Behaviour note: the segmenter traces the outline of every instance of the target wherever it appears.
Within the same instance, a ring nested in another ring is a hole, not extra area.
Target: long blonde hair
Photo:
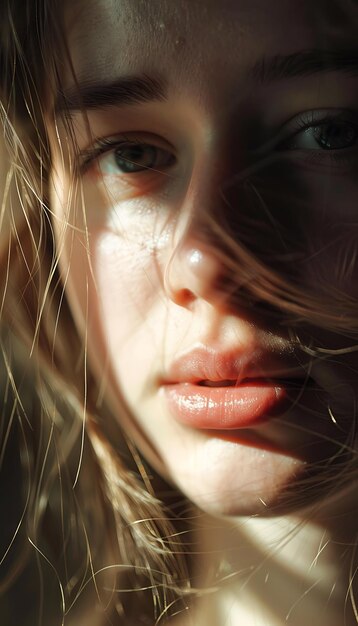
[[[111,441],[116,441],[116,450],[109,442],[108,423],[112,424],[112,436],[115,421],[99,395],[98,386],[87,365],[85,344],[74,326],[59,276],[48,202],[48,179],[51,162],[43,115],[47,96],[42,88],[46,74],[56,83],[58,69],[56,51],[63,50],[60,3],[30,0],[24,3],[4,2],[1,7],[1,96],[0,114],[4,139],[2,169],[3,182],[1,212],[1,341],[4,414],[1,426],[1,454],[3,482],[18,490],[19,505],[11,512],[5,539],[0,588],[4,595],[1,607],[2,623],[32,623],[78,623],[83,609],[85,622],[93,618],[93,605],[99,605],[97,624],[116,613],[119,623],[143,624],[165,615],[188,587],[186,568],[181,546],[167,510],[155,495],[145,467],[134,447],[117,429]],[[16,603],[20,585],[28,589],[29,602]],[[15,457],[21,466],[14,475],[11,468]]]

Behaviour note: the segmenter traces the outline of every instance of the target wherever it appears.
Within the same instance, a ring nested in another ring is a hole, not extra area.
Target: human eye
[[[319,111],[314,110],[303,113],[291,120],[283,131],[286,136],[277,146],[278,151],[291,151],[296,152],[298,156],[305,157],[310,161],[317,161],[323,164],[328,162],[338,165],[346,163],[358,157],[358,115],[350,111],[337,111],[333,110]]]
[[[171,171],[175,164],[176,160],[172,146],[163,139],[147,134],[142,136],[130,134],[125,136],[105,138],[97,140],[90,149],[80,153],[81,160],[80,169],[82,175],[88,174],[101,179],[107,184],[126,191],[126,197],[130,192],[134,195],[151,191],[155,191],[156,187],[160,187],[165,181],[168,176],[172,176]]]

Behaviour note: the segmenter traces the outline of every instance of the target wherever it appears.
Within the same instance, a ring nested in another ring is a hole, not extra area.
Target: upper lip
[[[214,382],[227,381],[234,381],[238,385],[245,380],[262,379],[266,380],[291,379],[302,380],[310,377],[302,365],[292,361],[292,354],[285,357],[281,354],[268,352],[261,349],[249,350],[244,352],[233,349],[222,351],[205,346],[200,346],[183,353],[174,359],[166,371],[163,382],[164,384],[185,383],[198,383],[206,381]]]

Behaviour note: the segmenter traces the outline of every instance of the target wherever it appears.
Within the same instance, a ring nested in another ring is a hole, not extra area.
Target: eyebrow
[[[85,80],[59,92],[55,104],[55,112],[98,109],[116,106],[117,107],[156,101],[165,101],[167,97],[167,83],[161,78],[144,75],[127,76],[111,81]],[[358,50],[328,50],[312,49],[297,52],[289,55],[277,55],[260,59],[249,71],[249,75],[255,80],[263,84],[286,79],[312,75],[317,73],[338,71],[354,76],[358,76]]]
[[[143,75],[123,77],[110,82],[106,81],[93,81],[89,80],[77,83],[66,90],[61,90],[57,97],[55,105],[55,112],[69,111],[85,109],[85,110],[107,108],[113,106],[125,106],[143,103],[153,101],[162,101],[166,99],[166,84],[164,80],[143,74]]]
[[[298,52],[288,55],[276,55],[270,58],[264,57],[257,62],[250,71],[251,76],[256,80],[262,83],[266,83],[286,79],[312,75],[318,73],[340,71],[352,76],[358,76],[358,50],[329,50],[311,49]]]

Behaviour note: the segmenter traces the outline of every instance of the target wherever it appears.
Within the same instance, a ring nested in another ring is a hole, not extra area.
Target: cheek
[[[82,332],[85,325],[92,331],[89,337],[90,346],[98,343],[98,334],[106,345],[114,345],[118,348],[131,337],[138,327],[148,316],[162,289],[162,262],[164,253],[167,248],[170,234],[162,220],[160,224],[151,205],[146,212],[143,207],[128,203],[118,207],[109,207],[107,194],[102,189],[98,190],[95,185],[87,185],[83,190],[83,197],[75,199],[68,217],[62,217],[56,234],[60,253],[60,263],[71,307]],[[85,211],[81,206],[81,199],[84,201]],[[63,200],[60,206],[67,206]]]
[[[287,279],[292,281],[315,295],[320,295],[325,299],[334,296],[333,289],[339,290],[341,296],[346,295],[358,298],[358,272],[357,249],[358,222],[357,217],[358,189],[355,173],[350,170],[337,172],[338,169],[323,167],[311,170],[302,165],[294,167],[295,161],[280,161],[278,165],[271,165],[254,184],[262,199],[262,206],[254,202],[255,217],[259,225],[257,235],[254,242],[254,252]]]
[[[114,377],[116,387],[120,387],[122,392],[129,386],[134,389],[138,386],[138,381],[144,372],[147,353],[153,351],[152,328],[162,291],[161,270],[156,251],[142,241],[134,242],[110,231],[102,230],[91,234],[90,244],[91,269],[93,273],[89,291],[89,307],[94,323],[89,325],[93,329],[88,341],[92,357],[101,369],[100,363],[106,363]],[[102,343],[103,352],[99,351]]]
[[[106,326],[115,328],[117,332],[127,333],[139,323],[143,321],[154,304],[155,297],[161,287],[161,273],[156,251],[143,243],[135,243],[111,232],[102,232],[91,235],[91,257],[93,265],[95,293],[92,295],[99,300]]]
[[[134,242],[133,238],[125,237],[110,230],[103,229],[90,234],[90,254],[93,277],[90,284],[89,295],[89,307],[93,323],[89,325],[92,329],[89,339],[89,350],[101,377],[104,363],[116,389],[127,401],[131,407],[135,411],[140,394],[153,368],[153,363],[158,357],[165,327],[165,311],[163,287],[163,258],[165,251],[159,245],[155,246],[152,239],[138,237]]]

